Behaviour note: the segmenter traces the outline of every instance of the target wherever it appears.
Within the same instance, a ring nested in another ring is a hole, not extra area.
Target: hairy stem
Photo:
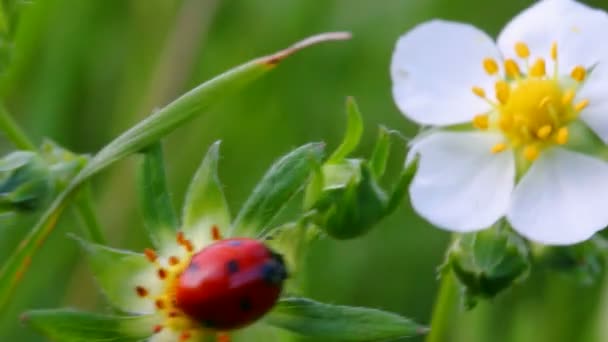
[[[431,320],[430,331],[425,341],[428,342],[444,342],[451,341],[449,337],[451,324],[453,317],[455,304],[457,303],[457,286],[455,278],[451,270],[444,273],[441,279],[440,287],[434,307]]]

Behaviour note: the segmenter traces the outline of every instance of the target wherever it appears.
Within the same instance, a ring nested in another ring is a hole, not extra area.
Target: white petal
[[[606,196],[608,192],[608,164],[600,160],[578,153],[559,148],[554,148],[545,152],[532,166],[517,186],[514,192],[512,205],[508,214],[508,218],[515,230],[530,240],[546,244],[553,244],[557,245],[578,243],[590,238],[593,234],[602,229],[608,224],[608,214]]]
[[[592,71],[585,82],[582,88],[577,94],[576,102],[586,99],[589,100],[589,105],[579,114],[582,120],[606,143],[608,143],[608,60],[598,64]]]
[[[475,115],[490,110],[487,103],[473,94],[471,90],[473,86],[484,87],[489,96],[492,92],[493,79],[484,72],[483,59],[489,57],[498,59],[499,55],[497,47],[489,36],[471,25],[435,20],[417,26],[399,39],[393,54],[391,65],[391,73],[393,84],[393,98],[403,114],[419,124],[436,125],[445,125],[470,121]]]
[[[542,56],[547,62],[547,69],[552,71],[553,63],[549,57],[552,43],[556,41],[558,48],[558,61],[560,74],[568,74],[574,66],[579,65],[589,67],[608,56],[608,46],[603,42],[603,38],[608,30],[608,16],[603,10],[596,10],[572,0],[544,0],[537,3],[522,12],[508,23],[499,36],[498,44],[505,57],[515,58],[514,46],[518,42],[524,42],[529,46],[532,60]]]
[[[493,145],[503,140],[500,134],[477,132],[439,132],[430,135],[413,146],[413,153],[418,153],[420,157],[418,169],[409,190],[413,207],[423,217],[438,227],[453,231],[463,232],[479,230],[490,226],[506,213],[514,185],[515,169],[512,151],[493,154],[490,150]]]

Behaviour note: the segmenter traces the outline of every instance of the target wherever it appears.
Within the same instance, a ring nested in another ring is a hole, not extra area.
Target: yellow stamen
[[[483,89],[480,87],[475,86],[473,87],[472,88],[472,92],[476,95],[482,98],[485,98],[486,96],[484,89]]]
[[[489,120],[488,116],[484,114],[479,114],[481,115],[476,115],[473,120],[473,126],[481,130],[484,130],[488,129],[489,125]]]
[[[529,48],[528,47],[525,43],[521,42],[517,42],[515,45],[515,51],[517,55],[521,58],[528,58],[530,54]]]
[[[555,42],[553,42],[551,46],[551,57],[553,61],[557,61],[558,55],[557,43]]]
[[[582,82],[587,74],[587,70],[582,66],[580,65],[578,65],[574,67],[570,73],[570,77],[572,77],[572,79],[578,82]]]
[[[506,145],[505,143],[497,143],[491,148],[491,152],[495,154],[499,153],[505,150],[507,146]]]
[[[542,59],[537,59],[531,68],[529,72],[532,77],[540,77],[545,76],[546,71],[545,66],[545,61]]]
[[[588,98],[583,100],[574,105],[574,110],[577,112],[579,112],[588,106],[589,102]]]
[[[507,82],[503,80],[501,80],[495,83],[495,91],[496,97],[500,103],[505,104],[508,100],[510,92],[510,88]]]
[[[569,105],[572,101],[574,98],[575,94],[574,90],[568,89],[564,94],[562,98],[562,104],[565,105]]]
[[[487,74],[492,75],[496,74],[498,71],[498,65],[496,61],[494,59],[490,58],[487,58],[483,60],[483,66]]]
[[[577,65],[579,66],[574,67],[572,71],[571,70],[571,75],[572,79],[576,80],[577,82],[581,82],[585,79],[586,75],[586,70],[583,66]]]
[[[505,66],[505,70],[507,77],[513,78],[517,78],[520,77],[521,73],[518,64],[512,59],[508,59],[504,61]]]
[[[552,126],[548,125],[545,125],[543,126],[537,130],[537,136],[541,139],[545,139],[551,134],[552,130]]]
[[[510,130],[513,126],[513,118],[510,116],[504,116],[499,119],[499,128],[504,131],[506,131]]]
[[[529,161],[534,161],[538,157],[540,152],[538,148],[538,147],[531,145],[524,147],[523,153],[524,157]]]
[[[561,145],[563,145],[567,143],[568,142],[569,132],[567,127],[561,127],[557,132],[556,138],[556,142]]]
[[[550,103],[551,101],[551,97],[547,96],[543,98],[542,98],[538,105],[538,106],[539,109],[543,109],[547,107]]]

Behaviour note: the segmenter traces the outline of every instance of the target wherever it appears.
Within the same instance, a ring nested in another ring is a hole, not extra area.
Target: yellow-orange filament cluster
[[[490,103],[491,109],[487,112],[476,115],[471,123],[479,130],[495,130],[501,132],[504,137],[503,141],[495,144],[491,149],[491,153],[500,153],[509,148],[520,152],[527,161],[534,161],[543,149],[554,144],[562,145],[567,143],[569,138],[568,124],[578,118],[580,112],[590,104],[587,98],[574,103],[577,89],[587,76],[587,70],[582,66],[575,66],[570,73],[570,82],[565,82],[558,77],[558,51],[556,42],[551,45],[550,57],[553,64],[553,75],[547,75],[547,61],[542,58],[537,58],[530,64],[531,51],[525,43],[519,41],[514,47],[516,56],[525,61],[526,70],[522,71],[518,62],[514,59],[505,59],[502,65],[504,75],[500,76],[500,64],[492,58],[484,58],[482,66],[487,74],[498,78],[494,85],[494,98],[490,99],[483,88],[476,86],[472,87],[472,92]]]
[[[135,294],[140,297],[153,301],[155,309],[164,316],[164,322],[153,327],[153,333],[157,334],[167,328],[178,332],[180,341],[187,341],[193,339],[197,339],[210,333],[215,334],[217,342],[230,342],[229,335],[221,333],[210,332],[195,321],[191,319],[176,306],[175,293],[178,280],[182,272],[187,268],[194,253],[194,246],[192,242],[186,238],[183,232],[178,232],[176,236],[176,241],[182,250],[180,255],[172,255],[166,258],[159,257],[156,251],[149,249],[144,249],[144,254],[147,260],[155,266],[157,278],[163,282],[161,293],[151,293],[149,289],[139,285],[135,287]],[[218,226],[211,226],[211,236],[213,240],[219,240],[222,238]]]

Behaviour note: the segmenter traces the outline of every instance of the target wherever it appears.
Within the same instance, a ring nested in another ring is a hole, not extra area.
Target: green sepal
[[[533,250],[535,266],[541,268],[557,272],[573,279],[583,285],[592,285],[602,280],[606,266],[606,256],[608,256],[608,241],[598,234],[591,239],[579,244],[568,246],[536,246]]]
[[[345,136],[342,142],[339,146],[329,158],[327,163],[336,163],[341,161],[349,155],[359,144],[363,131],[363,125],[362,116],[353,97],[347,97],[346,103],[347,123],[347,127]]]
[[[113,316],[90,313],[67,309],[57,309],[53,310],[34,310],[24,313],[21,318],[22,322],[53,341],[70,342],[132,342],[141,341],[152,335],[154,326],[159,322],[158,317],[153,315],[135,316]]]
[[[50,196],[53,189],[53,184],[50,171],[43,158],[33,152],[26,152],[18,151],[8,155],[0,161],[0,206],[9,210],[22,211],[36,209],[44,203]]]
[[[314,167],[313,176],[306,189],[303,206],[304,210],[308,212],[315,224],[333,238],[340,239],[349,239],[358,237],[366,233],[381,220],[392,212],[402,200],[415,172],[417,165],[407,166],[402,173],[397,183],[389,193],[380,186],[380,178],[384,175],[389,157],[391,144],[391,132],[384,127],[380,127],[375,147],[369,161],[362,159],[346,158],[359,141],[362,131],[362,123],[361,116],[354,101],[350,97],[347,103],[348,123],[347,132],[343,142],[333,154],[331,158],[322,165]]]
[[[369,162],[372,173],[375,179],[378,179],[384,175],[390,152],[390,133],[385,127],[380,127],[376,143]]]
[[[144,286],[148,291],[155,290],[160,283],[156,276],[156,271],[154,267],[146,258],[143,254],[120,250],[97,244],[84,241],[76,238],[80,243],[87,255],[90,267],[101,290],[113,307],[123,312],[136,313],[150,313],[154,311],[153,301],[138,296],[136,290],[136,286]]]
[[[269,246],[274,251],[280,254],[284,259],[290,274],[291,281],[299,275],[298,268],[302,263],[302,259],[305,255],[306,248],[311,240],[318,238],[321,234],[319,229],[311,229],[312,227],[306,219],[295,222],[290,222],[273,229],[270,235],[266,235],[263,237],[265,244]],[[288,282],[288,286],[294,282]]]
[[[364,234],[386,215],[386,209],[388,205],[388,198],[386,194],[373,177],[372,172],[367,163],[360,161],[348,160],[350,165],[356,164],[356,171],[351,175],[351,179],[343,186],[335,187],[327,184],[322,196],[315,204],[313,208],[318,212],[314,219],[315,223],[331,236],[338,239],[350,239]]]
[[[178,227],[178,220],[171,199],[167,184],[165,173],[165,165],[163,155],[162,146],[160,142],[156,142],[143,151],[144,156],[139,169],[138,180],[138,186],[139,200],[145,227],[147,230],[151,240],[155,247],[160,248],[166,243],[175,239],[175,235]]]
[[[457,278],[464,287],[465,291],[465,304],[470,308],[474,307],[478,298],[491,298],[526,278],[530,268],[530,260],[528,247],[524,239],[503,225],[473,233],[464,234],[455,240],[448,253],[447,265],[451,266]]]
[[[39,153],[28,151],[18,151],[10,153],[0,160],[0,211],[32,211],[42,207],[51,199],[52,195],[64,189],[69,180],[87,163],[87,157],[74,154],[47,140],[41,147]]]
[[[232,236],[254,236],[262,233],[268,233],[269,225],[281,210],[288,202],[306,183],[315,166],[319,164],[323,156],[324,150],[324,143],[312,143],[300,147],[287,154],[272,165],[255,188],[239,212],[233,226]]]
[[[334,339],[342,341],[383,341],[425,334],[429,330],[405,317],[392,313],[375,309],[325,304],[304,298],[285,298],[280,300],[276,306],[264,319],[267,324],[284,329],[299,335],[319,339]]]
[[[417,155],[413,160],[406,164],[403,170],[400,175],[399,179],[396,185],[393,187],[386,210],[387,215],[393,212],[398,206],[402,201],[405,196],[410,185],[415,175],[418,168],[419,162],[419,158]]]
[[[220,142],[216,141],[209,149],[192,180],[188,188],[185,199],[182,216],[183,226],[183,230],[189,237],[197,242],[211,241],[211,228],[214,224],[223,235],[228,232],[230,221],[230,215],[229,210],[218,174],[218,166]]]

